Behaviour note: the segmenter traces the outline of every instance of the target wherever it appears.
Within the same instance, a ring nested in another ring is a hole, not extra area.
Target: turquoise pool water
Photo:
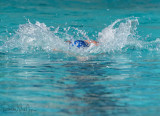
[[[160,115],[159,109],[160,109],[160,47],[160,2],[157,0],[73,0],[40,0],[36,1],[30,0],[8,0],[4,1],[0,0],[0,115],[5,116],[91,116],[156,116]],[[78,40],[76,39],[86,40],[91,39],[99,41],[99,46],[91,46],[85,49],[72,48],[65,43],[66,40]],[[53,51],[55,49],[59,51]]]

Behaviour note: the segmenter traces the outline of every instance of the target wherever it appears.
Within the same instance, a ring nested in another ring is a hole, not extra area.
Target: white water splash
[[[137,39],[136,35],[136,31],[138,23],[138,19],[136,18],[128,18],[124,19],[119,19],[114,22],[110,25],[102,30],[102,31],[98,33],[98,37],[94,39],[99,42],[99,46],[90,45],[90,47],[84,49],[82,48],[80,49],[76,47],[70,46],[68,45],[70,44],[65,43],[65,40],[70,40],[72,41],[77,39],[81,39],[85,40],[85,39],[89,40],[90,39],[86,32],[77,28],[70,27],[66,28],[60,30],[60,27],[54,28],[56,27],[48,27],[43,23],[38,22],[38,21],[34,24],[33,25],[30,21],[26,24],[19,25],[19,29],[18,29],[13,37],[8,41],[7,40],[6,44],[1,48],[10,51],[17,49],[23,53],[40,51],[53,52],[54,52],[53,49],[55,49],[59,51],[71,54],[77,56],[77,55],[81,56],[85,56],[93,54],[97,54],[101,53],[112,52],[119,50],[120,51],[126,46],[132,43],[133,43],[133,41]],[[51,30],[51,29],[56,29],[52,31]]]
[[[98,37],[98,39],[102,47],[101,46],[101,51],[105,52],[109,52],[113,51],[114,53],[115,49],[117,52],[117,50],[121,51],[123,47],[124,48],[127,44],[128,45],[135,40],[137,40],[136,33],[137,26],[139,23],[138,24],[138,20],[137,18],[131,19],[128,18],[124,19],[119,19],[117,20],[113,23],[104,29],[103,28],[102,32],[99,32]]]

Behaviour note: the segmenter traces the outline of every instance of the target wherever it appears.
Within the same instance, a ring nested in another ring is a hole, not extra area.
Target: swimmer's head
[[[75,46],[79,48],[89,47],[89,44],[86,42],[82,40],[77,40],[73,42],[72,45],[73,46]]]

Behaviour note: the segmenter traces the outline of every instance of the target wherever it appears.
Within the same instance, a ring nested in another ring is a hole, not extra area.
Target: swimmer
[[[74,46],[78,48],[86,48],[92,45],[93,46],[98,46],[99,44],[100,43],[94,40],[77,40],[73,41],[72,42],[70,41],[64,41],[70,44],[68,45]],[[87,56],[78,56],[76,55],[77,60],[80,61],[85,61],[89,59],[89,57]]]
[[[86,48],[90,46],[91,44],[96,46],[100,45],[98,44],[100,43],[94,40],[76,40],[74,41],[65,41],[65,42],[70,44],[68,45],[74,46],[78,48]],[[61,50],[53,49],[53,51],[59,51]]]
[[[74,41],[65,41],[65,43],[69,43],[70,48],[73,47],[82,48],[86,48],[92,45],[94,46],[98,46],[99,44],[100,43],[94,40],[76,40]],[[77,60],[80,61],[85,61],[89,59],[89,57],[87,56],[78,56],[76,55]],[[53,50],[53,51],[62,52],[63,52],[65,51],[54,49]],[[67,52],[72,55],[74,54],[72,53],[71,53]]]

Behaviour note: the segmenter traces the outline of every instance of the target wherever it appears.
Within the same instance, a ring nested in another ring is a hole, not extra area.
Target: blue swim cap
[[[72,46],[75,46],[79,48],[85,47],[89,47],[89,44],[86,42],[82,40],[75,40],[73,44],[72,42]]]

